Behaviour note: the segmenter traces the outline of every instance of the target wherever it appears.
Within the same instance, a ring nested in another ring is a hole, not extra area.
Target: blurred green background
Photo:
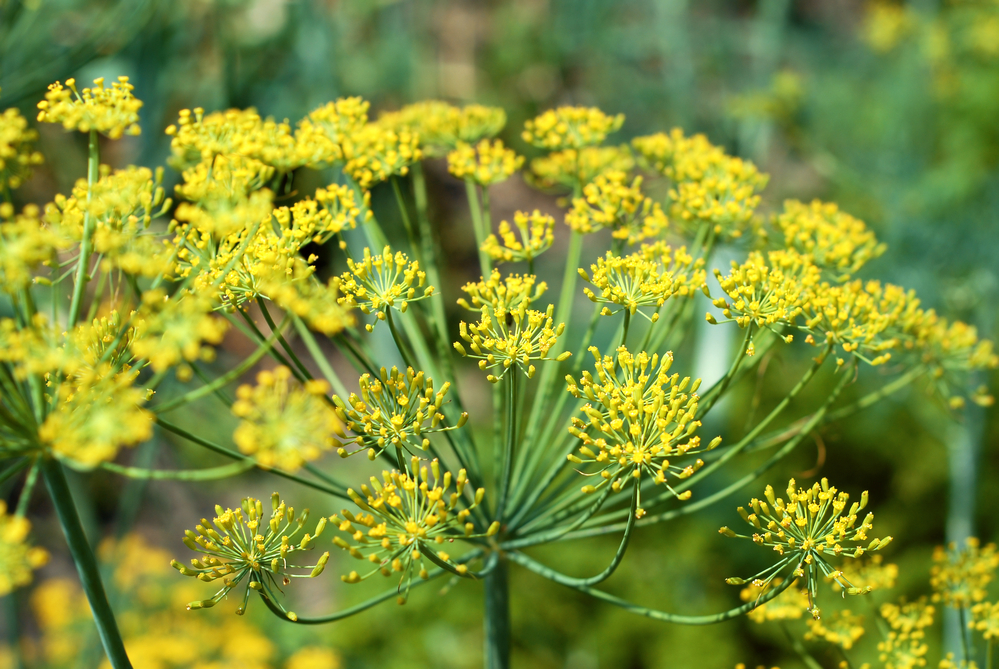
[[[510,118],[502,139],[530,156],[519,136],[522,121],[559,104],[595,105],[628,118],[617,140],[680,126],[755,162],[772,177],[763,208],[774,208],[786,197],[827,199],[867,221],[889,248],[865,273],[916,289],[925,305],[976,325],[984,337],[996,338],[999,285],[999,2],[991,0],[922,1],[874,4],[857,0],[516,0],[483,2],[219,0],[0,0],[0,106],[19,106],[29,118],[46,85],[58,79],[129,76],[143,102],[143,135],[106,145],[103,160],[118,166],[163,164],[170,143],[162,131],[184,107],[249,107],[292,122],[337,96],[362,95],[379,111],[429,97],[503,106]],[[851,606],[865,611],[900,594],[925,595],[932,546],[969,535],[996,540],[999,502],[996,410],[973,406],[956,413],[914,388],[847,422],[824,429],[814,445],[799,450],[767,479],[777,485],[793,474],[805,482],[822,475],[854,494],[870,488],[879,531],[897,538],[886,558],[902,568],[896,591]],[[707,628],[674,627],[644,620],[514,569],[513,582],[514,665],[520,667],[612,668],[733,667],[736,663],[801,666],[779,631],[742,619]],[[648,605],[685,614],[730,609],[739,593],[721,579],[759,570],[762,556],[715,533],[755,489],[703,512],[638,533],[628,556],[607,587]],[[345,667],[480,667],[480,588],[463,581],[442,598],[436,584],[416,591],[405,608],[388,604],[341,623],[316,629],[277,631],[290,644],[307,636],[338,651]],[[98,499],[88,518],[95,539],[133,522],[148,540],[180,554],[179,532],[218,501],[229,505],[245,494],[268,494],[274,482],[262,476],[195,488],[159,483],[136,487],[96,473],[74,479]],[[39,144],[48,162],[16,195],[23,201],[47,202],[85,173],[85,138],[44,126]],[[463,191],[438,162],[428,165],[435,219],[454,234],[455,278],[472,278],[475,268]],[[539,550],[537,555],[573,574],[592,573],[607,563],[617,538]],[[517,182],[496,194],[497,218],[552,201]],[[782,397],[807,352],[774,360],[762,402]],[[741,430],[755,387],[744,383],[713,428]],[[39,540],[58,556],[63,546],[53,517],[38,494],[34,510]],[[135,454],[173,465],[196,462],[198,453],[162,443]],[[309,595],[320,610],[362,598],[330,577],[328,592]],[[718,341],[703,333],[686,344],[688,360]],[[207,414],[205,423],[227,440],[232,425]],[[830,668],[840,660],[827,646],[816,646],[818,658]],[[199,614],[212,626],[231,613],[221,607]],[[870,631],[857,656],[877,657]],[[26,606],[28,592],[6,606],[8,631],[14,606]],[[69,574],[64,557],[47,569],[52,575]],[[79,656],[80,666],[95,666],[92,653]],[[297,490],[300,506],[314,499]],[[299,183],[318,184],[315,172]]]

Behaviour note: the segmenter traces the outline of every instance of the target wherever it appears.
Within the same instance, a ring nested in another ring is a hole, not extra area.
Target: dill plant
[[[79,90],[73,80],[51,86],[37,119],[89,135],[88,171],[69,195],[15,212],[8,195],[41,159],[30,147],[36,135],[16,112],[0,117],[0,174],[6,203],[0,206],[0,287],[14,316],[0,322],[0,455],[3,480],[24,475],[24,500],[39,476],[46,482],[109,659],[115,669],[131,666],[63,470],[103,468],[125,477],[205,481],[259,469],[327,495],[326,507],[310,517],[274,494],[270,506],[251,498],[193,523],[183,541],[197,555],[172,562],[177,571],[207,584],[191,610],[230,605],[239,614],[255,599],[288,624],[330,624],[392,599],[404,604],[411,589],[439,578],[470,578],[485,588],[485,666],[508,667],[510,647],[508,568],[516,566],[630,612],[666,622],[703,626],[748,613],[766,620],[789,608],[771,601],[788,591],[813,616],[809,634],[849,645],[858,637],[850,611],[822,618],[816,586],[826,576],[847,594],[866,594],[867,571],[851,577],[851,564],[891,540],[870,535],[873,516],[826,481],[776,497],[771,486],[739,512],[751,531],[745,537],[765,548],[764,570],[743,580],[742,603],[715,614],[672,613],[625,600],[599,587],[622,564],[634,531],[690,514],[753,485],[821,425],[841,419],[922,378],[956,409],[964,403],[962,374],[998,365],[990,345],[970,327],[923,309],[913,292],[853,275],[884,250],[864,224],[830,204],[789,202],[773,217],[758,211],[767,176],[698,135],[657,133],[618,147],[604,143],[625,121],[594,108],[563,107],[527,122],[522,139],[546,152],[526,169],[529,183],[566,196],[565,227],[548,214],[524,211],[494,228],[489,188],[520,171],[526,161],[496,137],[507,121],[502,109],[425,101],[371,120],[361,98],[338,99],[292,125],[245,110],[184,110],[170,127],[176,203],[162,190],[162,170],[101,166],[98,137],[139,133],[139,102],[124,79]],[[705,416],[767,353],[791,345],[812,347],[812,363],[783,399],[730,444],[705,431]],[[438,230],[429,215],[422,159],[445,156],[450,174],[464,181],[482,278],[455,291],[443,290]],[[358,561],[340,576],[344,587],[368,579],[386,579],[386,592],[349,609],[315,617],[299,616],[286,605],[284,589],[295,578],[320,578],[333,550]],[[672,353],[696,320],[700,292],[720,310],[707,321],[743,332],[725,375],[708,387]],[[115,463],[120,450],[150,439],[155,426],[235,461],[231,465],[197,470],[152,470]],[[0,595],[26,583],[46,554],[31,546],[23,502],[10,514],[0,506]],[[599,574],[573,577],[530,556],[530,547],[618,533],[620,545]],[[173,418],[196,402],[224,402],[239,421],[230,444],[215,443]],[[407,248],[393,248],[370,208],[370,189],[385,181],[396,198]],[[493,396],[491,416],[466,413],[457,368],[472,363]],[[252,343],[253,351],[215,378],[205,367],[230,329]],[[327,169],[335,181],[291,204],[281,204],[294,170]],[[330,453],[373,460],[378,470],[367,482],[344,481]],[[876,389],[848,404],[839,398],[863,367],[885,367]],[[321,281],[310,249],[323,244],[346,265],[341,275]],[[706,269],[721,244],[744,250],[744,257],[709,283]],[[534,273],[541,260],[565,267],[556,300]],[[234,402],[223,392],[269,356],[278,365],[237,390]],[[356,369],[359,380],[338,376],[323,347],[334,346]],[[992,635],[995,611],[979,606],[975,620]],[[805,393],[820,374],[835,379],[827,393]],[[382,328],[395,350],[379,349],[369,338]],[[700,485],[718,471],[732,481],[720,488]],[[591,314],[575,312],[577,292],[593,303]],[[766,449],[770,456],[751,467],[742,456]],[[812,406],[789,422],[784,414],[807,399]],[[465,310],[458,322],[448,321],[448,300]],[[607,351],[594,346],[598,330],[612,337]],[[889,623],[909,616],[905,607],[886,613]],[[312,361],[303,361],[290,338],[298,337]],[[664,186],[655,200],[646,183]],[[970,399],[990,402],[984,388]],[[170,376],[185,385],[160,386]]]

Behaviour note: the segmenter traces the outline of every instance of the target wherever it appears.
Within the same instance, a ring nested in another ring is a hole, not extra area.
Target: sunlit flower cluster
[[[45,565],[48,560],[48,554],[44,549],[30,545],[27,540],[32,524],[23,517],[8,514],[6,503],[0,499],[0,596],[8,596],[13,590],[31,583],[33,571]]]
[[[105,87],[103,78],[95,79],[93,87],[78,91],[74,79],[67,79],[64,86],[59,81],[51,84],[44,100],[38,103],[39,112],[37,118],[39,122],[60,123],[68,130],[77,130],[82,132],[97,131],[115,140],[125,134],[140,135],[138,112],[143,103],[132,95],[133,86],[126,77],[122,76],[109,88]]]
[[[420,269],[418,261],[409,261],[408,256],[401,252],[392,253],[391,248],[386,246],[381,254],[373,255],[369,248],[365,247],[363,258],[359,261],[348,259],[349,272],[342,274],[340,286],[343,295],[339,300],[340,304],[351,307],[357,307],[365,314],[375,314],[378,320],[387,320],[387,311],[393,308],[405,314],[410,302],[421,300],[433,295],[435,288],[426,284],[426,273]],[[372,324],[367,324],[368,331],[372,330]]]
[[[32,280],[33,274],[39,265],[48,264],[54,259],[57,251],[68,247],[71,243],[69,239],[52,229],[41,221],[38,206],[28,204],[21,213],[16,214],[13,205],[4,202],[0,207],[0,236],[4,242],[0,246],[0,288],[12,294],[26,287]]]
[[[474,146],[463,142],[458,144],[457,148],[447,155],[449,173],[460,179],[469,179],[482,186],[487,186],[504,181],[517,171],[523,164],[524,158],[505,146],[502,141],[498,140],[483,140]]]
[[[258,373],[256,386],[243,385],[238,388],[232,410],[241,420],[233,435],[233,441],[244,454],[251,455],[263,468],[276,467],[289,471],[296,471],[306,463],[317,459],[336,444],[335,435],[343,435],[343,428],[332,407],[324,399],[329,391],[328,383],[321,380],[309,380],[301,387],[294,387],[291,381],[291,371],[286,367],[280,366],[272,371],[266,370]]]
[[[16,108],[9,108],[0,115],[0,190],[17,188],[31,176],[33,167],[43,163],[43,155],[32,147],[38,137],[38,132],[28,127],[28,122]]]
[[[650,355],[643,351],[633,355],[622,345],[613,356],[601,356],[596,346],[589,349],[595,359],[595,375],[585,370],[579,380],[567,375],[568,391],[576,398],[590,400],[582,409],[585,419],[573,418],[569,432],[581,441],[578,456],[569,454],[569,461],[588,466],[583,475],[602,477],[598,484],[584,486],[583,493],[593,493],[609,484],[615,492],[632,485],[640,486],[642,475],[651,477],[654,483],[663,485],[681,500],[690,499],[691,491],[675,492],[668,478],[686,479],[704,465],[703,460],[694,456],[717,447],[722,439],[716,438],[704,446],[694,433],[701,423],[696,419],[699,397],[696,393],[701,380],[668,373],[673,361],[672,353]],[[639,504],[635,515],[641,518],[644,512]]]
[[[404,106],[399,111],[382,113],[378,121],[380,125],[397,130],[407,130],[418,134],[421,147],[429,157],[442,156],[462,143],[473,144],[487,138],[495,137],[506,124],[506,112],[501,108],[473,104],[460,108],[439,100],[429,100]]]
[[[347,97],[330,102],[310,112],[308,116],[300,121],[296,130],[296,139],[300,146],[308,147],[308,165],[314,167],[328,166],[342,162],[344,156],[343,147],[344,142],[368,122],[368,111],[371,104],[359,97]]]
[[[601,144],[609,133],[616,132],[624,123],[624,114],[609,116],[597,108],[573,107],[560,107],[546,111],[533,119],[526,121],[522,136],[525,142],[553,151],[565,149],[574,149]]]
[[[610,228],[614,238],[633,244],[644,239],[658,236],[667,226],[667,220],[660,205],[644,195],[640,188],[643,179],[637,176],[629,183],[627,173],[619,171],[609,171],[601,174],[583,188],[583,197],[573,199],[572,207],[566,215],[566,223],[577,233],[588,234],[604,228]]]
[[[994,543],[982,546],[977,538],[968,538],[963,548],[951,543],[947,548],[937,547],[933,556],[934,564],[931,570],[930,583],[935,592],[933,601],[942,601],[944,605],[956,608],[966,608],[984,600],[987,595],[987,586],[993,579],[999,563],[999,553]]]
[[[220,581],[222,586],[211,598],[189,602],[188,609],[210,608],[226,598],[229,592],[241,583],[245,584],[242,602],[235,612],[240,615],[245,612],[250,590],[256,591],[293,620],[298,619],[295,613],[283,609],[275,593],[291,582],[291,578],[315,577],[321,574],[329,557],[328,551],[322,554],[315,565],[297,565],[290,562],[301,557],[304,552],[311,549],[327,523],[325,516],[320,519],[313,534],[306,532],[299,541],[295,538],[303,529],[308,519],[308,509],[296,518],[293,507],[287,506],[277,493],[272,493],[269,519],[261,501],[253,498],[243,498],[241,507],[234,510],[216,505],[216,515],[211,522],[204,518],[194,531],[187,530],[183,541],[188,548],[205,556],[191,559],[189,567],[175,560],[170,564],[182,574],[209,583]],[[304,575],[289,570],[311,570]]]
[[[497,234],[490,234],[480,248],[496,262],[517,262],[524,261],[531,263],[541,254],[550,248],[554,241],[554,232],[555,218],[535,210],[531,213],[520,211],[515,212],[513,228],[507,220],[501,221]],[[520,234],[514,233],[514,226]]]
[[[532,160],[529,177],[537,186],[547,189],[562,187],[573,189],[582,187],[591,182],[600,174],[610,171],[620,171],[629,172],[635,167],[635,161],[627,145],[619,147],[585,147],[581,149],[566,149],[550,153]]]
[[[449,471],[443,471],[438,459],[423,465],[415,456],[410,463],[410,471],[383,471],[381,480],[371,476],[370,485],[361,485],[360,492],[350,489],[347,493],[360,510],[356,515],[345,509],[329,518],[338,530],[350,537],[352,542],[337,535],[332,541],[353,557],[370,563],[363,573],[353,570],[340,578],[346,583],[357,583],[377,573],[387,577],[400,574],[398,603],[405,604],[414,575],[429,578],[424,560],[462,577],[468,573],[467,565],[457,561],[442,547],[456,538],[473,538],[491,536],[499,530],[499,523],[494,521],[486,531],[476,531],[476,526],[468,519],[471,513],[483,500],[485,489],[479,488],[472,495],[466,494],[467,476],[463,468],[455,478]]]
[[[211,315],[212,305],[208,300],[195,294],[181,294],[170,296],[160,289],[145,293],[143,304],[136,317],[139,334],[131,346],[136,357],[146,359],[155,371],[161,371],[182,363],[214,358],[214,350],[205,344],[219,344],[227,329],[227,322]]]
[[[351,135],[344,143],[343,150],[346,161],[343,169],[363,188],[368,188],[395,175],[407,175],[411,165],[422,158],[422,151],[419,147],[419,134],[406,130],[395,131],[378,124],[368,124]]]
[[[638,312],[653,322],[658,321],[660,307],[671,297],[692,297],[697,289],[704,285],[705,275],[703,258],[694,259],[684,247],[675,250],[663,242],[657,242],[650,244],[643,244],[639,250],[624,257],[609,252],[594,263],[589,274],[580,267],[579,275],[596,289],[584,288],[584,293],[593,302],[618,307],[604,306],[602,315],[610,315],[624,309],[633,315]],[[641,308],[655,308],[650,317]]]
[[[473,311],[486,311],[499,319],[506,320],[507,313],[520,309],[523,304],[529,308],[530,304],[540,298],[548,288],[546,282],[537,282],[537,277],[531,274],[523,275],[512,274],[504,277],[494,267],[488,279],[481,279],[477,282],[471,282],[461,287],[469,299],[459,297],[458,304],[464,308]]]
[[[816,640],[820,639],[839,646],[848,651],[865,634],[864,621],[864,616],[853,613],[849,610],[841,610],[824,619],[811,619],[807,621],[808,629],[804,638],[808,640]]]
[[[369,459],[374,460],[384,449],[395,448],[390,453],[401,458],[402,451],[427,451],[431,445],[428,435],[462,427],[467,419],[467,413],[462,414],[455,426],[445,425],[442,407],[451,386],[450,382],[445,382],[436,392],[433,379],[408,367],[404,372],[394,367],[389,370],[381,368],[379,375],[363,374],[359,380],[359,395],[352,392],[345,402],[339,397],[333,397],[337,416],[355,436],[343,436],[345,441],[352,443],[357,447],[353,450],[340,446],[337,453],[343,458],[365,450]]]

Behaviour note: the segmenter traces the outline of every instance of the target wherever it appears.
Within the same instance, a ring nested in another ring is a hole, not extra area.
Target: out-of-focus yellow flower
[[[750,611],[747,615],[753,621],[761,624],[765,622],[776,621],[799,620],[809,607],[807,591],[793,585],[773,599],[759,606]],[[764,585],[750,584],[740,592],[740,598],[745,602],[757,601],[761,595],[783,583],[783,578],[776,578]]]
[[[922,630],[932,625],[935,607],[927,603],[926,598],[924,597],[912,602],[907,602],[903,598],[897,604],[889,603],[882,604],[879,612],[891,628],[902,634],[918,638],[922,636]]]
[[[0,191],[6,188],[16,189],[31,176],[33,167],[45,162],[41,153],[33,149],[33,144],[38,138],[38,132],[29,128],[27,121],[16,108],[9,108],[0,115]]]
[[[865,634],[864,617],[853,613],[849,610],[839,610],[828,618],[807,620],[808,630],[804,636],[805,640],[814,640],[821,639],[839,646],[847,651]]]
[[[48,553],[42,548],[32,546],[26,541],[32,525],[24,517],[8,515],[6,503],[0,499],[0,596],[6,596],[14,590],[31,582],[33,571],[45,565],[48,560]]]
[[[863,39],[877,52],[885,53],[894,49],[917,25],[916,15],[905,4],[880,0],[870,1],[866,8],[866,14],[862,30]]]
[[[926,666],[926,655],[928,651],[928,647],[922,636],[915,636],[893,631],[888,633],[884,641],[878,643],[879,658],[884,664],[885,669],[911,669]],[[940,667],[943,669],[947,666],[941,661]],[[956,665],[950,665],[955,669]]]
[[[982,601],[987,597],[987,585],[993,580],[995,572],[999,564],[999,552],[994,544],[982,546],[977,538],[972,537],[967,539],[964,546],[960,548],[954,542],[945,549],[937,546],[933,556],[934,564],[931,570],[930,583],[935,591],[933,599],[955,608],[965,608]]]
[[[179,364],[184,361],[192,362],[198,359],[214,359],[214,350],[204,344],[220,344],[227,328],[227,322],[211,315],[212,305],[207,299],[193,293],[180,293],[171,297],[158,288],[143,295],[143,303],[136,316],[136,328],[139,333],[131,346],[136,357],[147,359],[154,370],[158,372]]]
[[[969,623],[969,627],[982,633],[984,639],[988,641],[999,638],[999,602],[983,602],[973,605],[971,609],[973,620]]]
[[[443,101],[429,100],[407,105],[398,111],[383,113],[378,120],[378,125],[398,131],[405,130],[416,134],[419,138],[420,148],[430,157],[442,156],[462,143],[472,144],[497,135],[506,123],[506,112],[501,108],[472,104],[460,109]]]
[[[522,137],[526,142],[551,151],[566,149],[576,149],[601,144],[607,135],[618,130],[623,124],[625,118],[623,114],[611,116],[596,108],[574,107],[565,106],[545,111],[534,119],[526,121]]]
[[[0,245],[0,290],[13,294],[29,285],[32,280],[33,274],[40,264],[49,264],[55,257],[57,252],[70,246],[72,241],[41,221],[38,206],[28,204],[20,214],[15,214],[13,206],[4,202],[0,207],[0,234],[4,242]]]
[[[627,145],[617,147],[585,147],[581,149],[566,149],[536,158],[531,162],[530,178],[533,183],[544,189],[551,189],[560,187],[573,189],[577,188],[581,189],[603,173],[611,171],[631,172],[635,165],[635,161]]]
[[[307,166],[320,167],[340,163],[343,159],[343,143],[354,133],[367,124],[370,104],[359,97],[347,97],[328,103],[310,112],[308,116],[300,121],[295,134],[297,143],[303,147]]]
[[[95,130],[113,139],[120,138],[123,134],[140,135],[138,112],[143,103],[132,95],[133,86],[126,77],[122,76],[108,88],[104,87],[104,78],[95,79],[93,87],[77,91],[74,78],[66,80],[65,87],[59,81],[51,84],[44,100],[38,103],[39,112],[37,118],[39,122],[60,123],[68,130],[87,132]]]
[[[331,649],[315,647],[305,647],[295,652],[285,663],[284,669],[340,669],[342,666],[340,655]]]
[[[864,559],[845,563],[840,571],[843,581],[850,583],[854,587],[876,590],[890,589],[894,587],[899,572],[897,564],[884,563],[882,555],[876,554]],[[842,582],[834,578],[828,578],[834,591],[839,592],[843,590]]]
[[[459,143],[456,149],[448,154],[448,169],[451,174],[460,179],[469,179],[482,186],[489,186],[506,180],[522,166],[524,158],[502,144],[502,140],[483,140],[474,146],[466,143]]]

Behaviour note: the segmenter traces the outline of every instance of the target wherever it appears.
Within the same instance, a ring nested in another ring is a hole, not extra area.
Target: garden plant
[[[296,123],[260,117],[254,110],[184,110],[167,132],[179,183],[168,196],[162,167],[113,170],[101,164],[100,147],[140,130],[140,103],[125,77],[83,88],[72,80],[51,85],[36,119],[89,137],[87,172],[69,194],[15,211],[10,195],[42,160],[29,122],[13,109],[0,116],[0,290],[10,317],[0,320],[0,479],[23,478],[22,503],[0,510],[0,595],[27,584],[47,555],[33,544],[25,504],[38,480],[49,492],[111,667],[132,667],[64,471],[102,468],[122,477],[199,483],[264,470],[280,490],[306,486],[325,494],[325,506],[305,511],[287,491],[190,518],[184,542],[191,552],[171,560],[179,576],[196,578],[203,593],[187,606],[204,624],[263,605],[286,625],[321,625],[406,602],[412,588],[468,578],[484,589],[485,667],[510,666],[510,569],[523,569],[628,612],[667,623],[705,625],[770,611],[792,596],[811,619],[809,633],[841,645],[843,614],[824,616],[823,598],[870,596],[892,528],[872,528],[878,501],[845,481],[767,481],[767,474],[823,425],[844,420],[903,388],[919,383],[958,413],[967,402],[991,403],[986,387],[967,395],[967,375],[999,365],[991,346],[972,327],[923,308],[912,290],[857,275],[886,249],[862,222],[831,203],[788,201],[768,212],[760,204],[768,176],[699,135],[676,129],[613,144],[625,117],[586,107],[559,107],[526,122],[521,137],[543,153],[528,163],[496,138],[507,121],[502,108],[429,101],[370,118],[368,103],[354,96],[325,104]],[[727,526],[703,531],[759,545],[759,572],[717,575],[733,585],[733,606],[722,612],[663,611],[650,602],[624,600],[601,586],[626,558],[631,536],[733,497],[748,497]],[[443,257],[422,166],[438,158],[466,190],[481,278],[458,288],[441,284]],[[809,363],[781,400],[749,416],[743,433],[721,440],[706,419],[742,382],[764,379],[761,360],[806,350]],[[233,460],[230,465],[192,470],[166,470],[120,464],[121,451],[151,439],[156,428]],[[343,586],[383,579],[385,592],[355,606],[321,615],[296,614],[294,578],[326,579],[336,564]],[[718,350],[727,371],[707,385],[676,350],[703,320],[738,332],[735,351]],[[620,541],[599,573],[574,576],[533,554],[531,548],[609,534]],[[531,186],[560,195],[566,210],[557,217],[533,208],[494,222],[489,189],[522,171]],[[213,441],[184,416],[197,402],[239,419],[229,443]],[[989,640],[997,613],[974,594],[947,596]],[[924,608],[882,611],[889,622],[912,613],[918,623],[892,628],[885,657],[925,626]],[[370,207],[374,188],[391,190],[401,229],[383,228]],[[240,338],[246,354],[219,375],[213,362],[224,337]],[[306,194],[292,188],[296,170],[321,170],[329,184]],[[973,543],[962,555],[991,575],[994,553]],[[370,478],[344,479],[342,459],[369,459]],[[491,408],[466,409],[475,383],[491,395]],[[535,275],[541,263],[564,269],[555,289]],[[726,267],[715,268],[718,249],[739,255]],[[869,390],[851,397],[843,391],[863,378]],[[933,577],[942,584],[952,572],[940,567]]]

